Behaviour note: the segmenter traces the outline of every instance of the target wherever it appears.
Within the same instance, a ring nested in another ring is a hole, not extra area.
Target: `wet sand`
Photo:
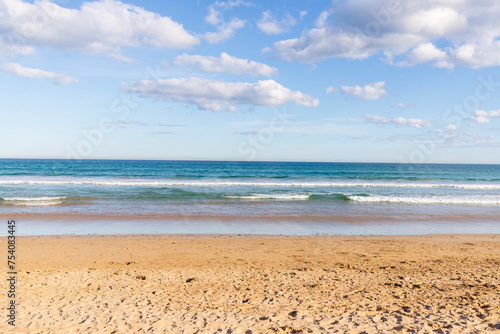
[[[232,222],[237,221],[271,223],[280,222],[324,222],[328,223],[337,222],[341,222],[353,224],[366,223],[388,223],[401,222],[400,217],[396,216],[392,213],[382,213],[366,215],[361,214],[359,215],[348,214],[342,215],[294,215],[290,216],[284,215],[237,216],[233,215],[209,215],[195,214],[187,215],[159,213],[155,214],[140,214],[108,213],[104,214],[100,213],[96,214],[86,213],[74,213],[68,214],[67,212],[55,213],[27,213],[10,212],[6,213],[0,213],[0,218],[7,219],[14,217],[20,221],[33,221],[38,223],[42,221],[63,221],[67,222],[78,221],[90,222],[95,221],[188,221],[227,221]],[[449,222],[455,224],[477,222],[497,222],[499,215],[495,212],[490,213],[484,213],[480,215],[471,213],[467,214],[448,214],[444,215],[428,213],[420,214],[405,215],[406,218],[410,218],[414,222]]]
[[[128,235],[124,236],[47,236],[17,237],[18,267],[17,297],[18,311],[15,330],[6,324],[6,310],[0,329],[1,333],[234,333],[340,333],[417,332],[422,333],[491,332],[500,331],[500,235],[348,236],[169,235]],[[7,285],[3,284],[0,305],[7,305]]]
[[[6,221],[16,216],[16,234],[21,236],[56,235],[77,235],[150,234],[154,235],[163,234],[225,234],[302,235],[412,235],[435,234],[500,234],[500,224],[498,224],[498,214],[484,213],[480,215],[460,214],[442,216],[430,213],[426,214],[397,216],[390,212],[377,216],[375,213],[371,215],[347,216],[338,215],[320,216],[263,216],[251,217],[216,215],[196,215],[124,214],[97,214],[89,212],[85,214],[71,213],[19,214],[0,214]]]

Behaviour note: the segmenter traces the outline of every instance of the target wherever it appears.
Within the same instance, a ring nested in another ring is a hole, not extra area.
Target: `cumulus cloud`
[[[221,20],[221,13],[215,9],[213,5],[211,5],[208,10],[209,12],[205,18],[205,21],[213,25],[217,25]]]
[[[38,69],[24,67],[17,63],[4,63],[0,65],[0,69],[5,72],[11,74],[18,76],[27,78],[31,78],[48,79],[53,83],[63,85],[77,82],[78,80],[76,78],[63,74],[61,74],[45,71]]]
[[[364,87],[358,86],[342,86],[341,88],[344,93],[364,100],[377,100],[388,93],[384,90],[385,82],[381,81],[382,82],[377,82],[365,85]]]
[[[393,107],[404,108],[408,107],[408,105],[404,103],[398,103],[394,105],[393,106]]]
[[[276,35],[281,34],[288,31],[290,27],[294,26],[297,21],[293,17],[288,14],[280,21],[273,17],[270,11],[264,11],[261,18],[257,24],[258,28],[266,34],[271,35]]]
[[[488,123],[490,122],[489,118],[481,116],[471,116],[471,119],[478,124],[483,124]]]
[[[455,65],[448,60],[448,56],[445,51],[440,50],[435,46],[431,43],[422,43],[410,51],[407,56],[407,60],[399,62],[398,65],[403,66],[412,66],[418,64],[430,62],[434,64],[435,67],[453,69]]]
[[[220,24],[218,27],[216,32],[206,32],[204,36],[207,42],[213,44],[220,43],[229,39],[233,37],[236,31],[236,30],[240,29],[244,27],[246,21],[237,18],[233,18],[230,22]]]
[[[186,31],[183,26],[171,19],[146,10],[140,7],[123,3],[117,0],[104,0],[92,2],[84,2],[79,9],[71,9],[62,7],[48,0],[36,1],[32,3],[19,0],[0,1],[0,46],[7,45],[12,49],[18,48],[22,53],[23,48],[49,47],[89,54],[100,54],[122,60],[130,60],[121,53],[122,48],[147,45],[160,48],[187,49],[199,44],[199,39]],[[5,50],[0,50],[1,55]]]
[[[122,88],[128,92],[134,93],[142,97],[149,97],[166,101],[187,103],[196,105],[199,109],[215,111],[224,110],[237,111],[237,105],[263,106],[276,106],[291,102],[301,106],[311,107],[315,107],[319,105],[319,100],[312,97],[299,91],[293,91],[281,85],[273,80],[262,80],[255,83],[235,82],[228,82],[194,77],[189,78],[174,78],[155,81],[148,80],[144,80],[126,85]]]
[[[473,1],[425,0],[420,1],[404,0],[396,2],[381,2],[376,0],[334,2],[329,12],[324,12],[318,17],[316,26],[303,32],[300,37],[278,41],[271,49],[283,59],[289,61],[314,62],[336,57],[355,59],[361,59],[376,55],[383,55],[387,62],[401,66],[411,66],[424,63],[430,63],[437,67],[450,68],[459,65],[475,68],[500,65],[500,27],[497,23],[497,19],[500,15],[500,2],[493,0]]]
[[[231,9],[235,7],[244,6],[248,7],[253,5],[251,3],[239,0],[235,0],[231,1],[219,1],[214,3],[208,7],[208,13],[205,19],[205,21],[217,27],[217,32],[207,32],[203,35],[206,41],[211,44],[221,43],[233,37],[236,31],[244,27],[246,21],[238,18],[232,18],[229,22],[225,22],[223,15],[221,11]]]
[[[381,125],[388,124],[395,125],[399,127],[407,127],[420,128],[427,127],[431,126],[431,122],[425,120],[419,119],[409,119],[400,117],[396,118],[388,118],[383,116],[373,115],[364,116],[365,121],[372,123]]]
[[[451,130],[457,130],[458,127],[457,126],[452,124],[447,124],[449,125],[444,126],[444,129]]]
[[[470,117],[473,121],[479,124],[483,124],[488,123],[490,122],[490,118],[496,118],[500,117],[500,110],[495,110],[487,112],[488,111],[480,110],[476,110],[473,116]]]
[[[216,72],[220,73],[247,74],[254,76],[264,76],[268,77],[277,74],[278,70],[265,64],[245,59],[238,58],[231,56],[226,53],[222,52],[219,57],[195,55],[191,55],[185,54],[178,56],[174,59],[174,64],[184,66],[191,66],[206,73],[212,73]]]

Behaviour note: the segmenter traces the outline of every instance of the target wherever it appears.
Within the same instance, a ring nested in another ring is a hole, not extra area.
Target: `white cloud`
[[[407,60],[398,63],[398,65],[403,66],[411,66],[422,63],[433,62],[436,67],[454,69],[454,64],[448,61],[448,56],[445,51],[440,50],[435,46],[431,43],[422,43],[413,49],[408,53]]]
[[[35,54],[36,50],[34,46],[26,45],[22,45],[24,44],[20,40],[16,40],[11,36],[6,36],[0,32],[0,57],[14,57],[17,55],[23,55],[23,56]],[[1,22],[0,25],[1,28]]]
[[[433,140],[435,144],[441,147],[500,147],[500,142],[492,135],[479,132],[465,132],[452,128],[445,127],[447,131],[437,131],[430,129],[422,131],[418,133],[408,134],[409,133],[394,135],[382,139],[386,141],[392,142],[397,141],[409,141],[415,143],[429,143],[429,138],[434,138]]]
[[[280,21],[273,17],[270,11],[264,11],[261,18],[257,24],[260,30],[267,34],[275,34],[273,35],[281,34],[289,30],[289,28],[296,24],[296,20],[288,14]]]
[[[409,119],[400,117],[396,118],[388,118],[383,116],[373,115],[367,115],[363,118],[368,122],[376,124],[390,124],[395,125],[399,127],[409,127],[418,128],[429,127],[431,124],[431,122],[425,120],[419,119]]]
[[[277,74],[277,69],[262,63],[234,57],[222,52],[219,57],[194,55],[183,54],[175,58],[174,63],[175,65],[192,66],[206,73],[211,73],[215,72],[222,73],[245,74],[249,74],[253,76],[271,76]]]
[[[315,23],[317,28],[322,28],[324,27],[329,16],[329,14],[327,11],[323,11],[322,14],[321,12]]]
[[[217,1],[208,7],[208,13],[204,20],[213,25],[217,26],[217,32],[206,32],[203,36],[206,41],[211,44],[221,43],[233,37],[236,31],[244,27],[246,21],[238,18],[232,18],[230,22],[225,22],[221,11],[225,10],[229,10],[236,7],[242,6],[251,7],[252,3],[240,0],[235,0],[231,1]]]
[[[204,36],[207,41],[212,44],[220,43],[229,39],[233,37],[236,30],[243,28],[246,21],[236,18],[227,23],[223,23],[219,25],[216,32],[206,32]]]
[[[457,130],[457,126],[452,124],[447,124],[449,125],[444,126],[445,129],[450,130]]]
[[[145,45],[161,48],[186,49],[199,44],[199,39],[186,31],[182,25],[169,18],[130,4],[125,4],[117,0],[104,0],[92,2],[84,2],[79,9],[71,9],[58,6],[57,4],[47,0],[36,1],[32,4],[21,0],[0,1],[0,45],[6,45],[13,49],[18,48],[21,54],[23,48],[49,47],[89,54],[101,54],[121,60],[130,60],[121,53],[122,48],[129,47],[137,47]],[[0,50],[1,55],[6,50]]]
[[[299,12],[300,18],[301,21],[305,15],[306,16],[308,12],[307,10],[304,10]]]
[[[326,27],[316,28],[311,30],[300,38],[291,39],[275,42],[272,48],[263,50],[264,51],[272,51],[278,54],[285,61],[314,62],[334,57],[341,57],[355,59],[360,59],[365,58],[374,53],[373,50],[366,48],[367,44],[364,38],[353,33],[340,34],[334,31],[329,31]]]
[[[408,107],[408,105],[404,103],[398,103],[394,105],[393,106],[393,107],[404,108]]]
[[[67,84],[74,83],[78,81],[76,78],[63,74],[54,73],[45,71],[38,69],[24,67],[17,63],[4,63],[0,65],[0,69],[7,73],[22,77],[29,78],[35,78],[46,79],[50,80],[53,84]]]
[[[213,5],[212,5],[210,6],[209,7],[209,12],[205,18],[205,21],[213,25],[217,25],[221,20],[221,13],[215,9]]]
[[[483,124],[488,123],[490,122],[490,118],[496,118],[500,117],[500,110],[495,110],[487,112],[488,111],[480,110],[476,110],[473,116],[470,117],[473,121],[479,124]]]
[[[482,116],[477,117],[475,116],[471,116],[471,119],[475,122],[479,124],[483,124],[488,123],[491,121],[487,118]]]
[[[427,36],[436,36],[438,37],[450,34],[462,32],[467,25],[467,18],[465,14],[460,12],[467,9],[465,6],[457,1],[451,1],[446,4],[442,1],[434,1],[434,4],[430,1],[423,1],[420,5],[413,8],[408,8],[409,10],[403,14],[405,17],[405,22],[400,27],[414,33],[418,33]]]
[[[385,82],[381,81],[382,82],[377,82],[365,85],[364,87],[358,86],[342,86],[341,88],[344,93],[364,100],[377,100],[388,93],[384,90]]]
[[[250,7],[254,5],[250,2],[239,0],[233,0],[231,1],[218,1],[213,5],[215,5],[222,8],[227,8],[243,6]]]
[[[291,102],[301,106],[311,107],[315,107],[319,105],[319,100],[315,99],[311,96],[298,91],[293,91],[281,85],[273,80],[262,80],[255,83],[235,82],[229,82],[192,77],[190,78],[174,78],[155,81],[145,80],[129,84],[122,87],[125,91],[134,93],[142,97],[149,97],[167,101],[188,103],[196,105],[200,109],[215,111],[224,110],[236,111],[236,105],[265,106],[276,106]]]
[[[440,132],[433,134],[440,138],[442,146],[459,147],[496,147],[500,146],[500,142],[496,140],[495,136],[479,132],[467,132],[455,131],[450,131]],[[428,140],[428,136],[423,140]]]
[[[423,63],[432,63],[435,67],[453,68],[456,64],[474,68],[500,65],[500,27],[497,23],[500,16],[500,2],[494,0],[472,1],[437,0],[406,1],[388,2],[381,2],[377,0],[335,2],[329,12],[331,17],[325,12],[319,15],[315,28],[304,31],[300,37],[275,42],[271,50],[287,61],[314,62],[334,57],[360,59],[375,55],[383,55],[388,63],[402,66],[411,66]]]
[[[487,112],[488,111],[480,110],[476,110],[475,112],[475,116],[493,117],[500,117],[500,110],[495,110]]]
[[[500,33],[495,38],[495,40],[484,42],[486,41],[480,41],[467,43],[455,49],[453,54],[458,63],[462,63],[470,67],[477,68],[488,66],[496,66],[500,65]]]
[[[334,93],[338,91],[338,89],[332,86],[329,86],[326,90],[326,94]]]

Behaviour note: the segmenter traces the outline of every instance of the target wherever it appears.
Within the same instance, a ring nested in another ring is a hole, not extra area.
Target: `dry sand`
[[[6,324],[7,284],[3,284],[0,301],[5,314],[0,325],[1,333],[203,333],[373,333],[388,332],[453,333],[498,332],[500,328],[500,235],[362,236],[317,236],[303,237],[281,236],[228,236],[156,235],[152,236],[86,236],[18,237],[17,327],[13,329]],[[2,238],[2,245],[6,245],[6,238]]]

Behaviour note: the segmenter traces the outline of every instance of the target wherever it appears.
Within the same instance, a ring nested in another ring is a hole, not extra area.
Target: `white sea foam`
[[[283,200],[308,200],[310,195],[288,194],[254,194],[250,195],[246,195],[230,196],[225,196],[226,198],[237,199],[258,200],[266,199]]]
[[[466,196],[454,195],[432,196],[387,196],[379,195],[361,196],[349,195],[349,199],[359,202],[369,202],[373,203],[378,202],[396,203],[409,204],[459,204],[482,205],[500,205],[500,196],[492,195],[478,196],[480,195]]]
[[[48,201],[46,202],[20,202],[14,203],[16,202],[10,203],[8,203],[8,204],[16,206],[49,206],[56,205],[64,203],[60,201]]]
[[[60,200],[67,198],[63,196],[61,197],[9,197],[3,198],[3,203],[5,204],[17,206],[45,206],[62,204],[63,202]]]
[[[64,199],[67,197],[63,196],[61,197],[12,197],[2,198],[6,201],[25,201],[29,202],[34,201],[51,201]]]
[[[470,183],[428,183],[411,181],[391,182],[366,182],[324,181],[316,182],[312,181],[296,182],[285,181],[279,182],[257,181],[221,181],[205,180],[201,181],[195,180],[108,180],[110,181],[91,179],[71,179],[27,179],[23,180],[15,179],[0,179],[0,185],[18,185],[22,184],[33,185],[83,185],[106,186],[110,187],[114,186],[133,187],[170,187],[181,186],[204,187],[230,187],[239,186],[262,187],[289,187],[293,188],[310,187],[331,187],[388,188],[450,188],[478,190],[500,190],[500,184]]]

